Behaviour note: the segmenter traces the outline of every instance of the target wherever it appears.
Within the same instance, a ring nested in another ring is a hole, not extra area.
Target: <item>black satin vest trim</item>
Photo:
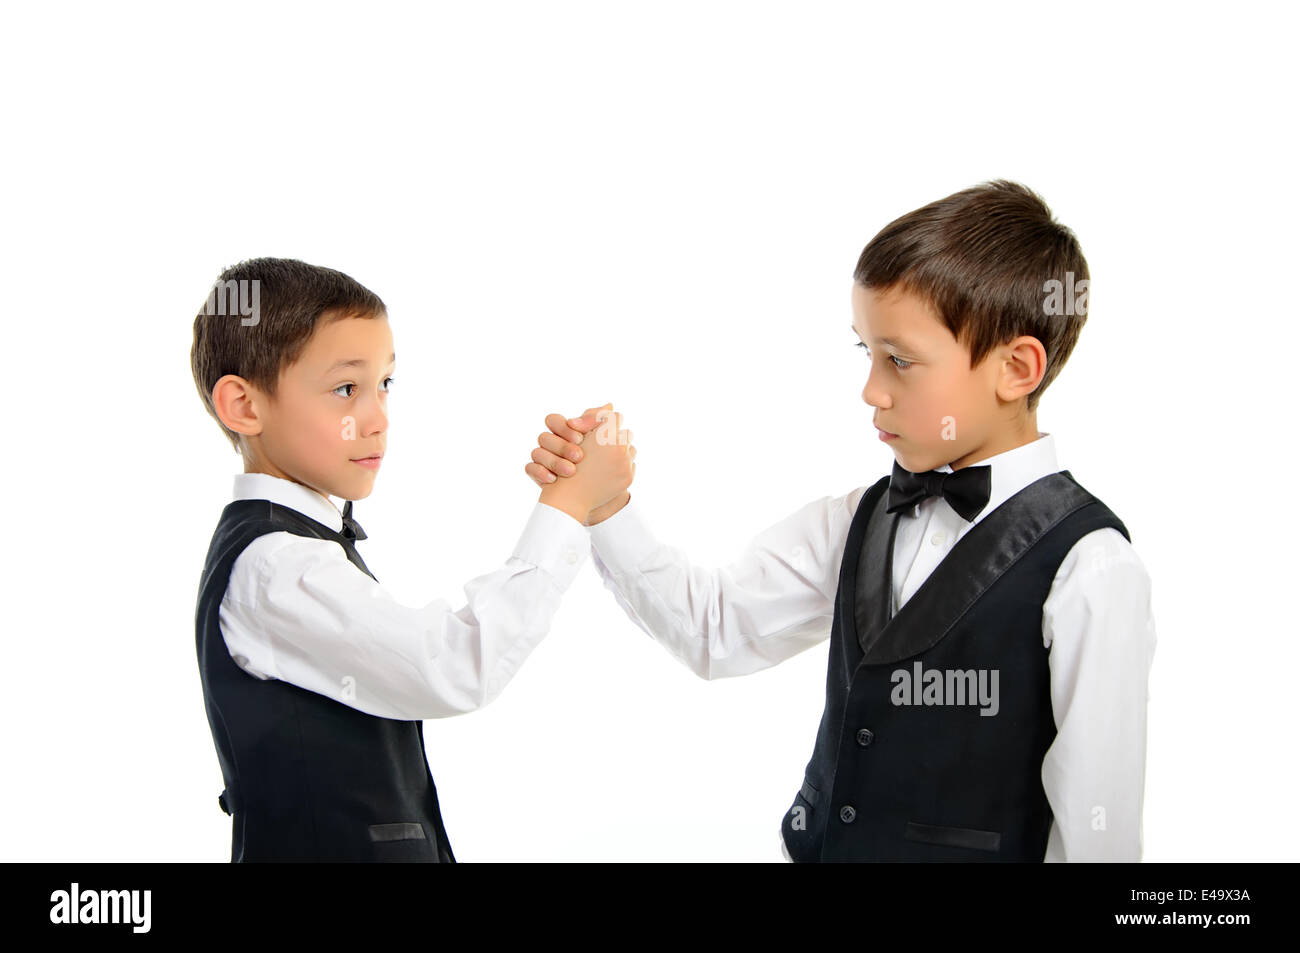
[[[893,552],[899,520],[920,518],[901,512],[886,514],[887,493],[878,493],[870,506],[860,505],[854,524],[865,514],[876,527],[888,521],[888,532],[872,532],[863,542],[867,521],[863,520],[857,546],[846,547],[846,564],[842,568],[854,585],[840,585],[841,611],[850,637],[863,652],[862,665],[889,665],[927,651],[941,641],[979,597],[1053,528],[1077,511],[1095,503],[1095,498],[1077,483],[1067,470],[1041,477],[1007,499],[968,531],[891,619]],[[871,568],[885,566],[883,574]]]

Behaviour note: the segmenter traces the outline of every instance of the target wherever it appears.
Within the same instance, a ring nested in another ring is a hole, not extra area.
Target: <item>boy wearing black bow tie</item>
[[[1063,369],[1086,319],[1088,268],[1076,239],[1033,191],[999,180],[959,192],[894,220],[864,248],[854,273],[851,325],[871,363],[862,399],[875,409],[875,427],[896,457],[892,474],[840,497],[816,500],[755,537],[737,562],[718,570],[702,569],[654,537],[627,492],[589,515],[594,564],[630,618],[702,678],[754,673],[831,637],[824,712],[803,778],[782,823],[782,851],[795,861],[1068,861],[1141,859],[1148,674],[1155,646],[1149,578],[1120,519],[1057,464],[1053,437],[1038,430],[1036,408],[1043,391]],[[543,486],[557,480],[559,460],[592,422],[552,415],[526,470]]]
[[[387,398],[396,359],[385,306],[377,296],[343,273],[288,259],[254,259],[224,272],[194,322],[192,369],[202,402],[242,457],[244,472],[235,476],[234,499],[221,513],[201,575],[196,614],[197,653],[204,700],[225,786],[218,803],[232,817],[232,861],[392,861],[455,862],[426,758],[421,720],[473,711],[496,697],[546,632],[554,611],[589,550],[586,514],[628,487],[636,449],[628,441],[588,442],[582,469],[568,484],[545,488],[508,561],[464,585],[469,604],[457,610],[440,598],[420,608],[399,604],[376,582],[355,546],[366,535],[351,515],[352,501],[370,496],[388,441]],[[348,501],[341,514],[331,495]]]

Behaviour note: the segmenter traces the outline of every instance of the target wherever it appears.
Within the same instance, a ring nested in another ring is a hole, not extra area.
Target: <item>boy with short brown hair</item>
[[[1057,464],[1053,437],[1037,430],[1037,400],[1065,365],[1086,318],[1089,272],[1076,238],[1031,190],[998,180],[959,192],[902,216],[875,236],[859,256],[852,288],[853,328],[871,361],[862,400],[875,409],[874,428],[894,453],[893,473],[841,496],[814,501],[755,537],[735,563],[710,571],[655,538],[627,492],[589,515],[594,564],[631,619],[700,677],[718,678],[758,672],[831,637],[825,707],[808,766],[782,825],[782,849],[791,860],[1016,861],[1139,860],[1145,760],[1147,681],[1155,644],[1148,576],[1117,516]],[[591,420],[551,415],[527,471],[546,485]]]
[[[454,861],[425,754],[421,719],[455,715],[483,707],[498,695],[546,632],[556,607],[590,549],[585,514],[627,487],[636,450],[627,442],[589,443],[584,469],[568,486],[545,487],[508,561],[465,585],[468,604],[457,610],[440,598],[420,608],[399,604],[375,581],[355,545],[367,536],[352,516],[352,501],[369,496],[388,445],[387,397],[396,356],[383,300],[344,273],[290,259],[261,258],[225,270],[195,320],[191,362],[198,393],[244,463],[212,538],[200,582],[196,614],[197,652],[205,705],[225,785],[219,803],[233,817],[231,861]],[[341,513],[330,496],[347,500]]]

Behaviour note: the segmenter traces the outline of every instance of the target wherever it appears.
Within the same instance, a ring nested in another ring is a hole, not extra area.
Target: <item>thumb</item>
[[[586,409],[580,417],[572,418],[567,421],[570,426],[585,432],[596,426],[599,422],[596,415],[600,410],[607,409],[612,409],[612,403],[608,402],[600,407]]]

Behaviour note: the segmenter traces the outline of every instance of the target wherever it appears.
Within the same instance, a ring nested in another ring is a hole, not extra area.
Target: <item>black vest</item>
[[[225,506],[212,539],[201,578],[196,613],[197,655],[206,709],[225,785],[218,804],[233,817],[231,862],[276,861],[387,861],[454,862],[425,753],[421,721],[394,720],[368,714],[325,696],[276,679],[260,680],[235,665],[220,630],[219,610],[235,560],[254,539],[271,532],[287,531],[296,535],[338,542],[356,567],[372,576],[350,539],[290,508],[264,500],[240,500]]]
[[[865,493],[851,523],[841,566],[833,616],[824,711],[803,783],[781,825],[787,849],[794,861],[1043,861],[1053,816],[1040,780],[1043,759],[1056,734],[1051,703],[1048,652],[1042,641],[1042,608],[1062,560],[1079,539],[1098,528],[1113,527],[1129,538],[1125,524],[1063,470],[1035,481],[1005,501],[969,530],[891,619],[892,555],[898,520],[914,518],[906,512],[886,514],[888,476]]]

